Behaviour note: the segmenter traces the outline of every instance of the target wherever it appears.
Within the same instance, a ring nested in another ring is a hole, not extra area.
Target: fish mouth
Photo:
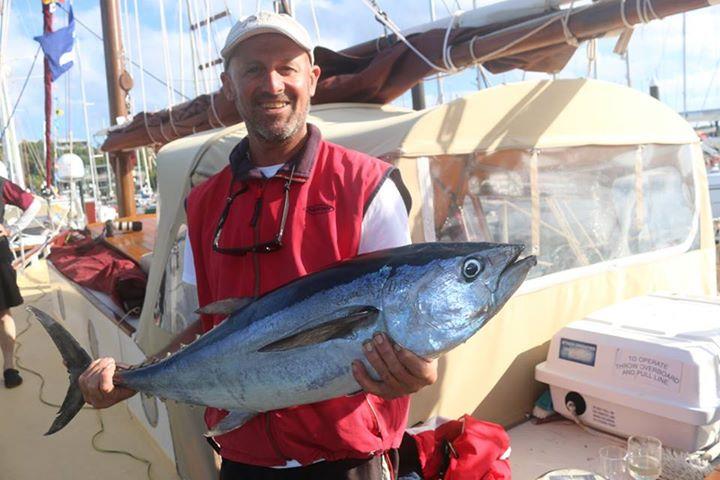
[[[507,265],[500,275],[497,286],[496,292],[496,300],[499,307],[503,304],[515,293],[527,276],[531,268],[537,264],[536,256],[532,255],[519,259],[524,247],[520,245],[510,257]]]

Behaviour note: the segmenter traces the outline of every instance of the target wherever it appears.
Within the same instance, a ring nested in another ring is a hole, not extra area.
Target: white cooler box
[[[667,446],[691,452],[717,442],[720,425],[720,301],[717,297],[689,297],[669,294],[638,297],[600,310],[561,329],[552,339],[547,360],[536,367],[536,380],[549,384],[554,408],[565,417],[573,418],[566,404],[572,399],[583,423],[598,429],[624,436],[639,434],[655,436]]]

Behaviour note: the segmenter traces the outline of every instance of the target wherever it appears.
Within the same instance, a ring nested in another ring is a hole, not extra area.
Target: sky
[[[127,59],[135,63],[126,67],[136,82],[130,99],[133,112],[158,110],[196,96],[190,48],[186,0],[134,0],[118,0],[121,8],[123,36]],[[74,66],[53,84],[53,105],[59,111],[53,121],[54,137],[86,140],[88,131],[94,145],[102,142],[101,132],[109,123],[103,50],[99,2],[95,0],[73,0],[76,21],[76,61]],[[28,77],[38,45],[32,38],[42,33],[41,0],[4,0],[12,6],[7,48],[2,61],[7,79],[8,102],[11,108],[17,103],[15,118],[18,139],[39,140],[43,134],[43,111],[42,54]],[[678,15],[637,27],[630,44],[631,87],[647,92],[652,81],[659,86],[662,101],[678,111],[683,111],[682,16]],[[720,108],[720,5],[688,13],[686,17],[687,43],[687,111]],[[362,0],[294,0],[292,4],[299,21],[304,24],[317,44],[337,50],[378,37],[384,30]],[[233,21],[262,9],[272,9],[272,0],[190,0],[196,21],[227,9],[232,15],[214,22],[210,37],[205,27],[200,41],[203,62],[216,58]],[[476,68],[442,79],[442,91],[434,79],[426,81],[427,106],[450,100],[485,87],[479,84]],[[402,30],[431,21],[430,0],[376,0]],[[597,58],[597,79],[627,84],[625,60],[612,53],[615,38],[599,40]],[[588,73],[587,50],[584,43],[557,78],[585,77]],[[475,4],[492,3],[475,0],[434,0],[436,18],[444,18],[459,7],[467,11]],[[546,78],[550,75],[514,71],[498,75],[486,74],[490,86],[536,78]],[[198,80],[200,93],[219,87],[219,69]],[[55,12],[54,29],[66,26],[67,14],[59,7]],[[410,108],[411,101],[408,93],[393,103]],[[86,93],[87,127],[82,106],[81,83]],[[163,35],[161,4],[164,10],[167,35]],[[150,76],[172,83],[172,89]],[[27,85],[23,95],[18,97],[27,77]],[[140,64],[148,74],[142,76]]]

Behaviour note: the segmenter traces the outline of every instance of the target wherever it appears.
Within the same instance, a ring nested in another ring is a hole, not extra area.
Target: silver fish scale
[[[363,360],[362,343],[378,331],[386,331],[381,317],[370,327],[354,332],[346,339],[331,340],[321,344],[295,348],[286,352],[257,352],[261,348],[276,341],[336,319],[338,313],[346,314],[357,308],[369,306],[381,308],[383,287],[391,271],[389,266],[358,278],[351,282],[327,289],[255,321],[244,329],[233,331],[222,337],[216,335],[212,342],[188,353],[181,352],[157,364],[132,371],[123,377],[128,387],[174,398],[187,403],[198,403],[228,409],[272,409],[297,404],[299,398],[317,402],[319,389],[322,385],[325,399],[328,390],[341,395],[360,388],[351,375],[350,364],[355,359]],[[251,306],[238,314],[246,315],[252,312]]]
[[[389,276],[391,269],[386,266],[378,271],[365,275],[345,284],[341,284],[320,292],[292,305],[280,309],[266,317],[255,321],[247,328],[240,332],[242,336],[237,339],[242,342],[244,349],[249,350],[258,349],[276,341],[317,326],[345,315],[357,308],[368,306],[373,306],[380,309],[382,304],[383,287]]]

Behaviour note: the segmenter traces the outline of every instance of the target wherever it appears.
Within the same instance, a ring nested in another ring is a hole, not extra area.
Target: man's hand
[[[352,363],[353,374],[356,380],[365,391],[387,399],[392,399],[414,393],[426,386],[433,384],[437,379],[437,360],[430,361],[418,356],[394,343],[384,334],[376,334],[373,339],[364,344],[365,356],[374,369],[381,376],[381,381],[376,381],[369,375],[362,362],[356,361]]]
[[[115,386],[113,383],[113,377],[117,368],[114,358],[106,358],[95,359],[81,375],[78,382],[85,401],[94,407],[99,409],[109,407],[134,395],[136,392],[130,389]]]

